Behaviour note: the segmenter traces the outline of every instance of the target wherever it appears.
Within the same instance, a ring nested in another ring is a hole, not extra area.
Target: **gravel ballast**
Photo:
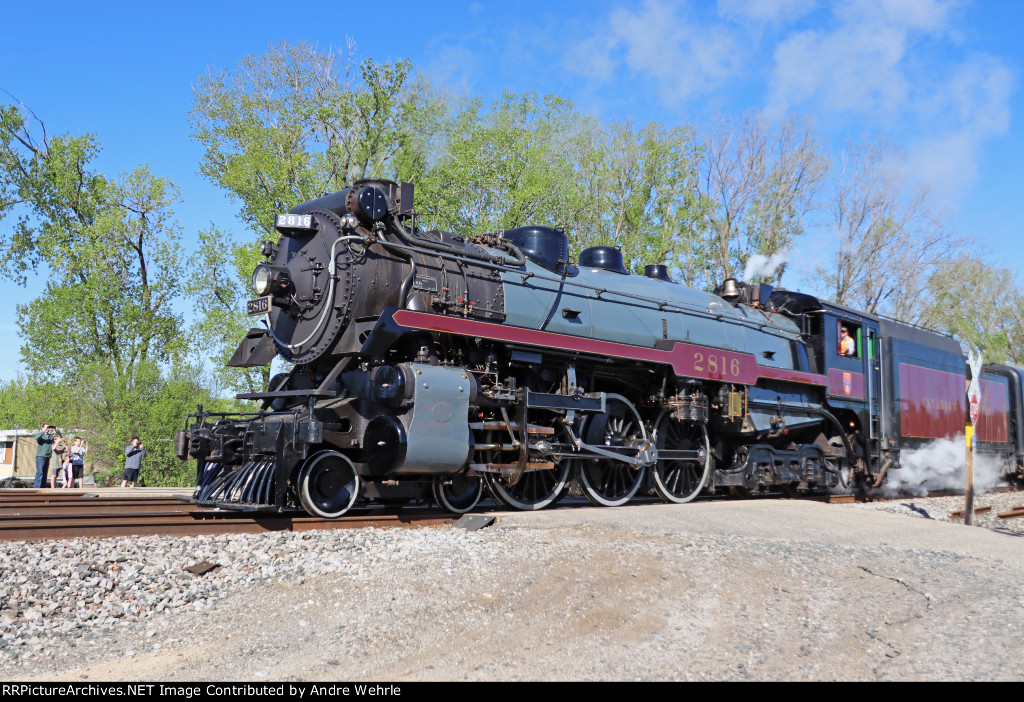
[[[1024,640],[1024,519],[1000,520],[994,515],[1024,501],[1019,492],[978,495],[976,506],[991,504],[994,530],[946,522],[964,498],[925,498],[847,505],[775,500],[702,502],[685,505],[640,505],[614,509],[574,508],[502,515],[496,525],[473,533],[454,528],[292,532],[210,537],[148,537],[4,543],[0,551],[0,674],[4,679],[123,680],[729,680],[1022,679],[1019,655]],[[201,576],[184,570],[200,561],[219,566]]]

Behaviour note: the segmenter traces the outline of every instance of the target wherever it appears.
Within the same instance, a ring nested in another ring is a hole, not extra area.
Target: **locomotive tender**
[[[628,274],[620,251],[611,247],[586,248],[573,264],[564,232],[544,226],[524,227],[474,238],[415,228],[411,185],[366,179],[276,216],[280,240],[260,246],[267,260],[255,268],[249,313],[264,317],[265,325],[250,330],[229,363],[238,367],[264,366],[278,355],[295,365],[272,379],[266,392],[238,395],[261,405],[251,414],[206,413],[200,407],[176,441],[178,457],[198,460],[196,504],[220,508],[274,511],[299,508],[326,519],[342,515],[357,502],[403,502],[429,496],[454,513],[475,507],[486,487],[501,503],[522,510],[542,509],[565,496],[574,480],[594,505],[622,505],[647,485],[668,502],[686,503],[702,492],[814,492],[845,485],[878,486],[900,465],[900,452],[963,433],[965,410],[965,359],[955,340],[798,293],[728,280],[713,295],[674,284],[663,266],[648,266],[645,276]],[[980,446],[1000,458],[1007,473],[1019,474],[1024,457],[1021,373],[1009,366],[991,365],[985,371]],[[839,334],[844,328],[853,342],[840,355]]]

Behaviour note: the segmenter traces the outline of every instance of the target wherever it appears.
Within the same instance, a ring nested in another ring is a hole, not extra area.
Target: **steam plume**
[[[917,450],[902,452],[900,458],[901,469],[888,472],[888,482],[882,489],[885,495],[899,495],[909,493],[920,496],[936,490],[954,490],[963,491],[966,466],[965,449],[965,440],[962,436],[956,439],[943,439],[934,441]],[[987,490],[1002,482],[1000,464],[995,458],[975,453],[974,481],[976,493]]]
[[[746,263],[742,281],[749,282],[756,276],[760,276],[763,278],[769,278],[774,275],[777,269],[787,261],[788,251],[774,253],[770,256],[766,256],[762,254],[755,254],[749,257]]]

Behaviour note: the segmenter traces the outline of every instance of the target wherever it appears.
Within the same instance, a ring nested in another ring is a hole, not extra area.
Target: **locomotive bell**
[[[740,292],[739,287],[735,278],[727,278],[722,285],[722,291],[719,295],[724,299],[732,301],[740,297]]]

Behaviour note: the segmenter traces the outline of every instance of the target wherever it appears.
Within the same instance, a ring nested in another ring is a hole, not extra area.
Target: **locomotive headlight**
[[[266,264],[261,264],[256,267],[253,275],[252,284],[253,289],[258,296],[275,295],[287,291],[290,285],[290,277],[286,268],[279,266],[274,266]]]
[[[263,296],[269,294],[271,282],[270,282],[271,274],[267,266],[260,265],[254,270],[252,286],[255,292],[259,296]]]

